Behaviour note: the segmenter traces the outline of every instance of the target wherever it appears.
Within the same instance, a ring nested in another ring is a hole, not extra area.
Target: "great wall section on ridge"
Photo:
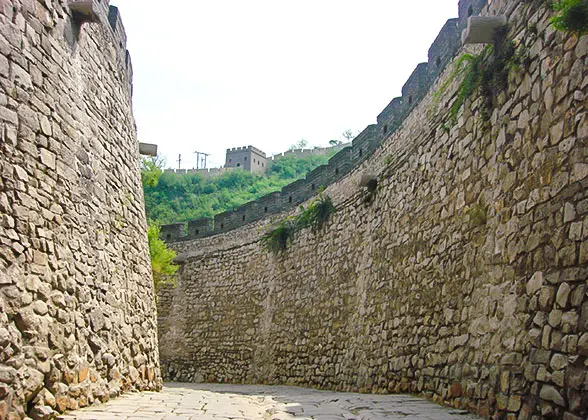
[[[354,139],[350,147],[345,147],[329,160],[328,165],[323,165],[315,169],[303,179],[284,187],[281,192],[273,193],[228,212],[216,215],[213,219],[200,219],[188,223],[187,230],[185,223],[168,224],[161,227],[162,237],[168,241],[193,239],[218,234],[267,217],[271,215],[297,208],[302,203],[316,195],[319,189],[343,179],[352,170],[370,157],[381,144],[384,139],[390,137],[425,95],[454,56],[460,47],[462,30],[467,26],[468,15],[478,14],[486,0],[473,0],[460,3],[460,19],[449,19],[428,51],[428,63],[420,63],[402,88],[402,97],[395,98],[377,117],[377,124],[368,126]]]
[[[491,418],[522,419],[555,418],[578,420],[588,417],[588,128],[586,107],[588,95],[588,38],[555,31],[550,23],[552,12],[545,2],[523,0],[459,1],[459,18],[449,20],[429,51],[429,62],[418,66],[401,93],[352,144],[305,178],[274,194],[214,218],[188,223],[166,226],[162,233],[182,261],[177,288],[161,290],[157,302],[162,377],[175,381],[286,384],[337,390],[380,393],[411,392]],[[508,84],[494,99],[489,113],[483,96],[469,97],[451,125],[448,111],[457,99],[460,80],[453,77],[458,56],[465,51],[479,53],[482,47],[461,47],[460,36],[469,15],[507,16],[509,39],[526,58],[525,63],[510,70]],[[312,199],[322,185],[337,207],[323,232],[302,231],[278,258],[263,249],[260,240],[263,234]],[[377,189],[370,200],[358,181],[364,174],[377,175]]]
[[[57,412],[86,406],[132,390],[159,390],[161,386],[157,341],[154,291],[147,240],[144,201],[139,168],[139,150],[131,104],[132,88],[132,67],[126,47],[126,37],[118,10],[106,0],[94,0],[95,13],[86,21],[69,7],[76,2],[61,0],[0,0],[0,378],[0,419],[53,418]]]

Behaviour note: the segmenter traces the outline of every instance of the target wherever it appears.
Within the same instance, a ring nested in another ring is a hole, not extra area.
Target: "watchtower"
[[[252,173],[265,173],[267,166],[267,161],[266,154],[262,151],[252,146],[248,146],[244,147],[240,147],[229,149],[227,148],[225,168],[241,168]]]

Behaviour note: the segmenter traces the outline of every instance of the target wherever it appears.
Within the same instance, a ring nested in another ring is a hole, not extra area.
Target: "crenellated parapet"
[[[108,23],[112,31],[114,39],[114,45],[118,62],[121,68],[123,69],[131,90],[130,92],[132,95],[132,81],[133,71],[130,53],[127,49],[127,38],[124,26],[123,25],[120,13],[118,8],[114,6],[109,6],[108,15]]]
[[[468,17],[472,16],[479,15],[483,8],[488,4],[488,0],[460,0],[458,4],[459,22],[459,26],[461,30],[465,29],[467,26],[467,21]]]
[[[366,127],[353,141],[351,147],[345,147],[332,157],[327,164],[316,168],[304,178],[284,187],[281,192],[270,194],[236,209],[215,216],[213,221],[206,219],[190,222],[195,226],[209,226],[212,222],[212,228],[200,229],[188,229],[188,235],[184,235],[184,228],[180,229],[175,225],[170,225],[169,229],[173,232],[171,241],[193,239],[223,233],[275,214],[295,209],[299,205],[318,193],[321,187],[327,186],[341,179],[376,151],[384,139],[388,138],[401,126],[412,110],[428,92],[439,76],[461,47],[461,32],[467,25],[467,17],[481,13],[488,0],[461,0],[459,4],[459,17],[447,21],[432,44],[428,52],[428,63],[419,63],[402,88],[402,96],[393,99],[377,117],[377,123]],[[290,155],[297,156],[304,153],[312,153],[312,149],[308,151],[301,149],[287,152],[267,160],[267,164],[271,166],[273,160]],[[252,150],[251,146],[227,149],[227,155],[241,153]]]

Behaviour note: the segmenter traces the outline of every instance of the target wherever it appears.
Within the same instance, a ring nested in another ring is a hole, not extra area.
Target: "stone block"
[[[102,7],[99,0],[68,0],[68,4],[71,11],[75,20],[79,23],[90,22],[101,22]]]
[[[158,146],[154,144],[143,143],[139,143],[139,152],[141,155],[148,156],[157,156],[158,150]]]
[[[507,24],[507,20],[506,16],[470,16],[468,19],[468,25],[462,34],[462,44],[494,43],[495,41],[496,32]]]

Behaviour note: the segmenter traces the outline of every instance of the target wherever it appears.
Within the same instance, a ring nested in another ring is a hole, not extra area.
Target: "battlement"
[[[250,151],[255,153],[265,158],[266,157],[266,153],[259,149],[250,145],[248,146],[229,148],[227,150],[227,156],[228,154],[239,153],[245,151]]]
[[[479,14],[487,3],[487,0],[461,0],[459,4],[459,18],[448,19],[428,51],[428,63],[419,63],[402,88],[402,96],[392,100],[377,117],[377,123],[367,127],[352,141],[352,145],[341,145],[342,149],[330,159],[328,165],[323,165],[313,170],[304,178],[284,187],[281,192],[273,193],[233,210],[215,216],[213,221],[205,219],[193,223],[207,225],[213,222],[212,229],[199,229],[197,234],[189,229],[187,236],[174,237],[174,240],[185,240],[203,237],[226,232],[265,217],[293,209],[316,194],[320,188],[330,185],[344,177],[379,148],[383,140],[392,135],[403,123],[412,110],[422,99],[433,85],[437,78],[453,58],[461,46],[461,32],[470,15]],[[333,148],[321,148],[317,149],[295,149],[273,156],[266,161],[268,165],[283,157],[324,153]],[[227,149],[227,156],[257,150],[251,146]],[[169,229],[174,232],[178,232],[180,228],[170,225]]]

